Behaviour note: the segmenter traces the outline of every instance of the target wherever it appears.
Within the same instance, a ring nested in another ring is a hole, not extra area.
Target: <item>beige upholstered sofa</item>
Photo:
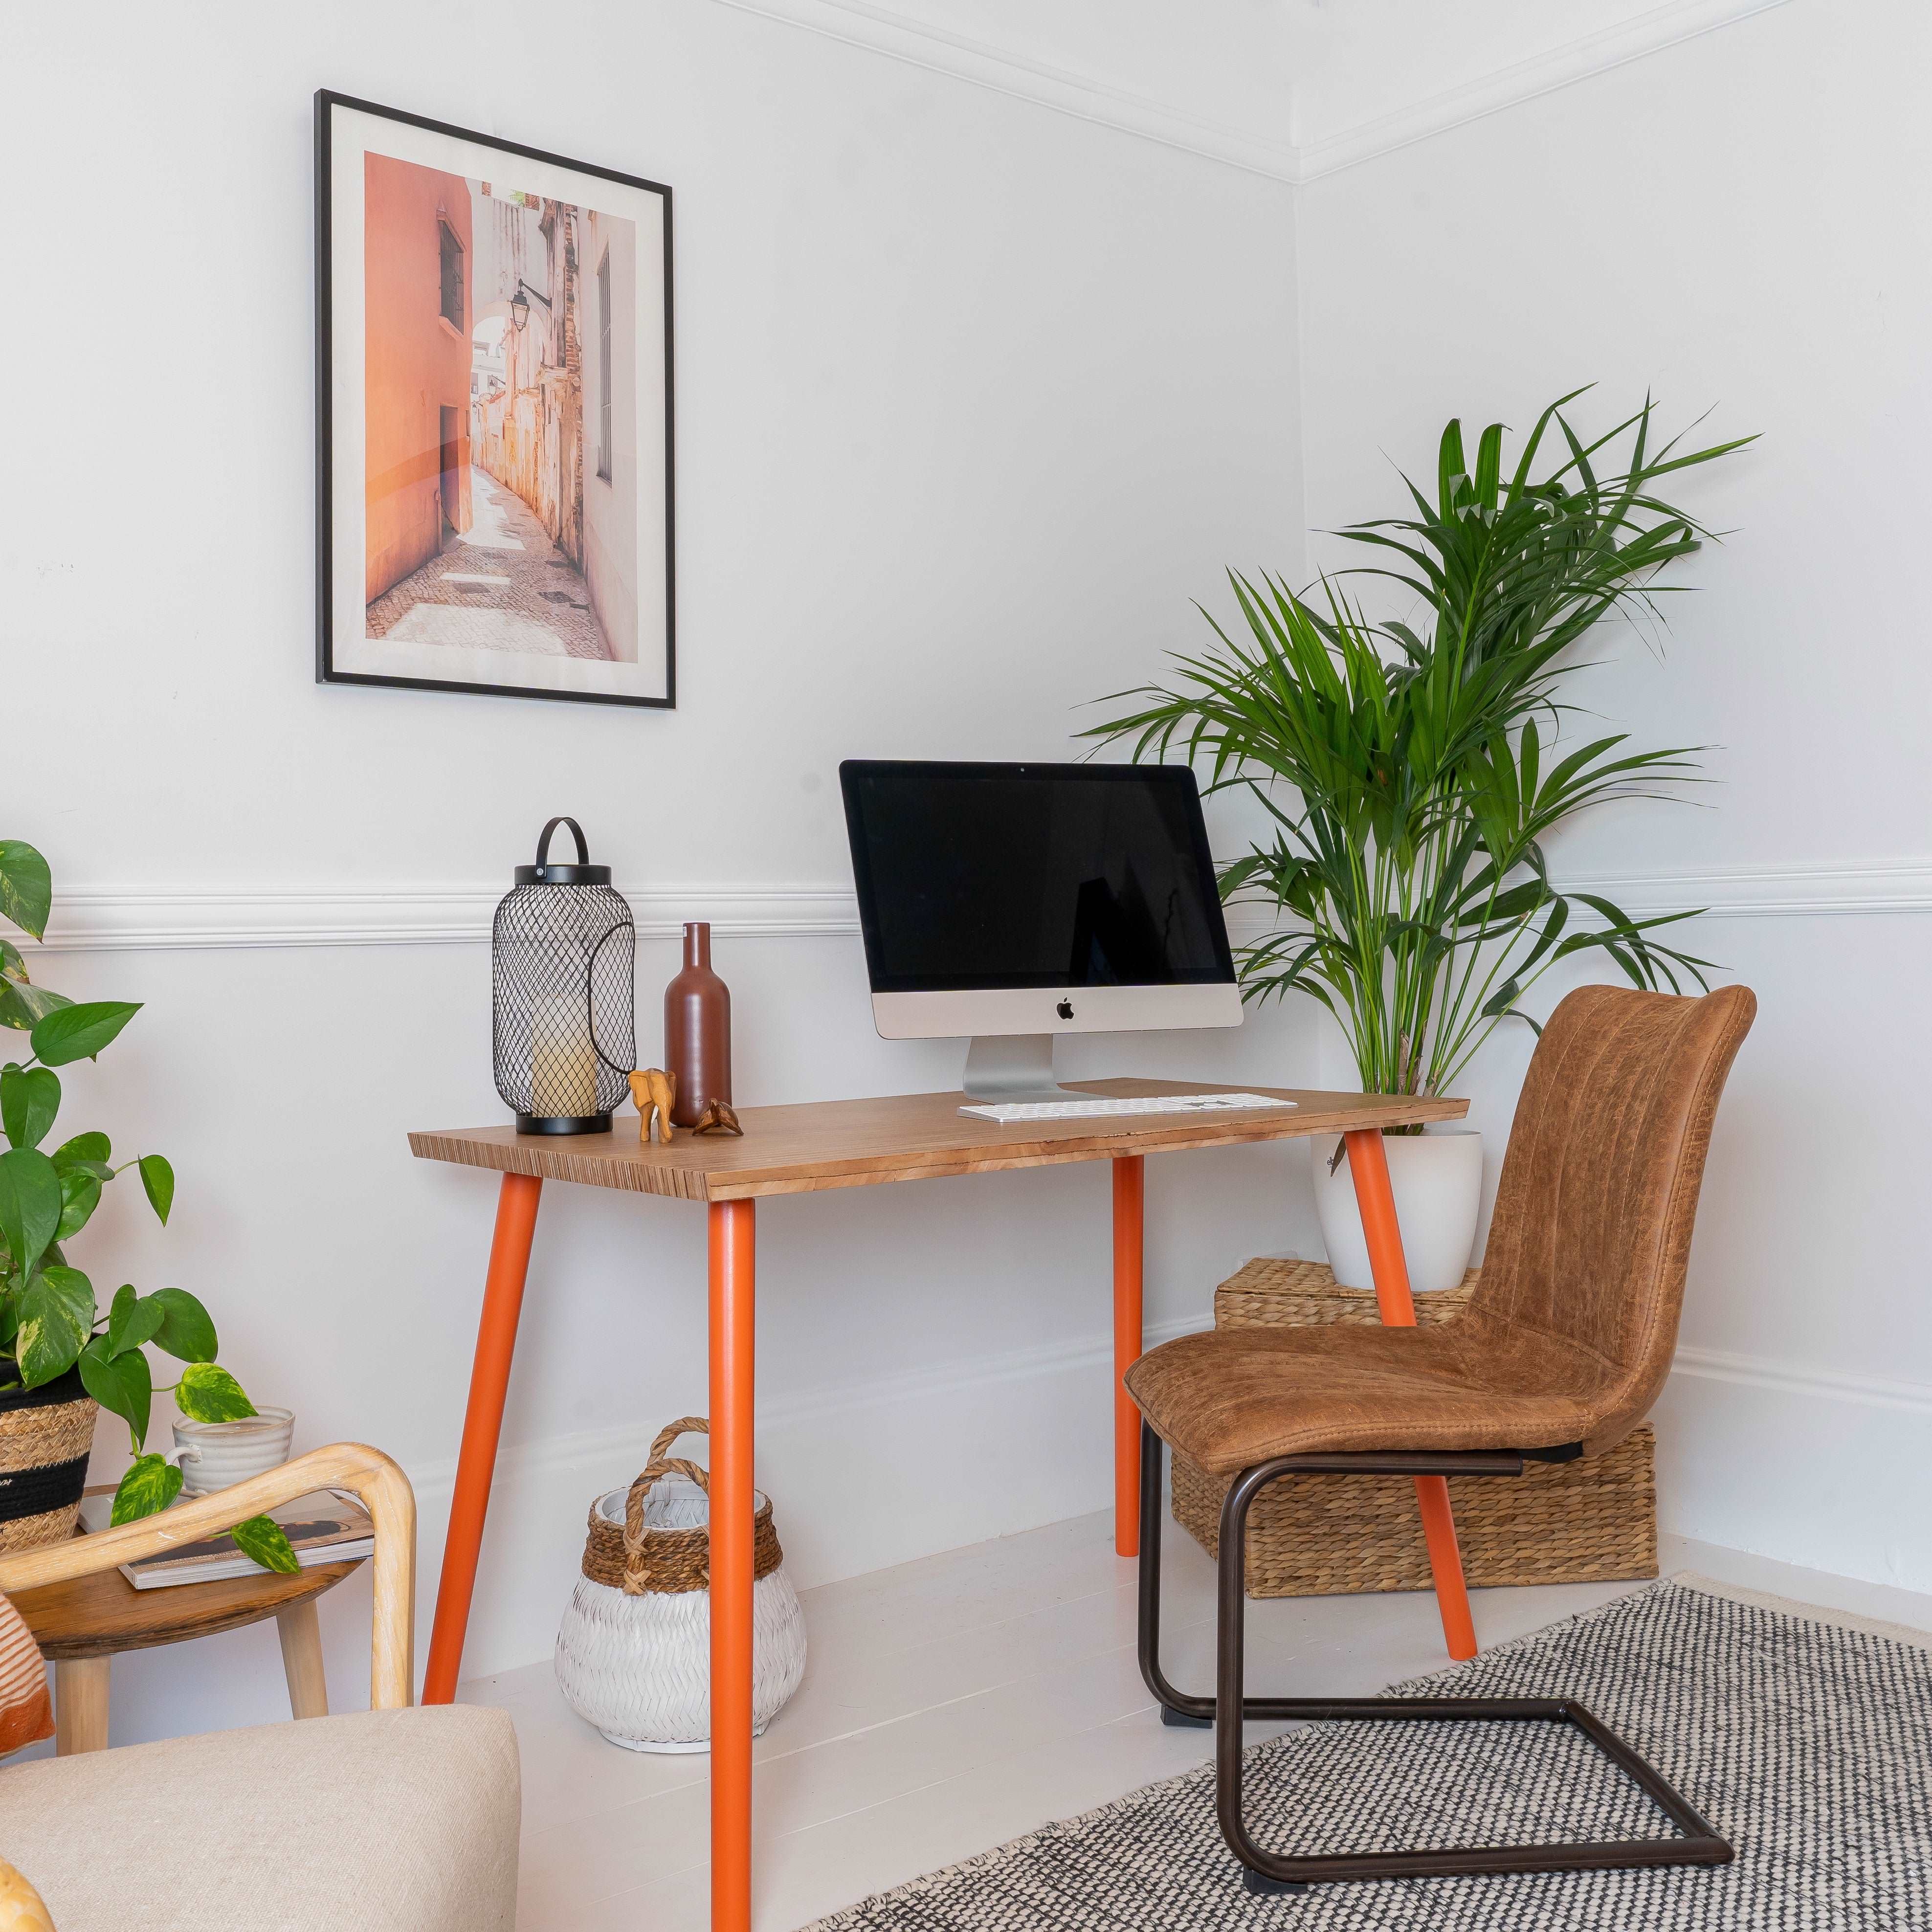
[[[412,1708],[415,1503],[406,1478],[390,1459],[359,1444],[339,1444],[137,1524],[0,1559],[0,1592],[20,1589],[93,1571],[213,1532],[322,1486],[352,1490],[376,1520],[371,1710],[0,1767],[0,1852],[37,1886],[61,1932],[510,1932],[514,1920],[520,1795],[517,1743],[505,1713],[472,1706]]]

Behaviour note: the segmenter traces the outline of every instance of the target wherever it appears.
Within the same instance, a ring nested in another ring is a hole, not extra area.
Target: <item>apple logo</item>
[[[1058,1016],[1063,1019],[1072,1019],[1074,1016],[1074,1009],[1070,999],[1063,998],[1058,1003],[1055,1009]]]

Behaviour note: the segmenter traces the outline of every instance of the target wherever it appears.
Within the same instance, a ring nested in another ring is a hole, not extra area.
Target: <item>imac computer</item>
[[[841,777],[876,1026],[886,1040],[970,1036],[964,1090],[974,1100],[1044,1103],[1089,1100],[1056,1086],[1052,1042],[1060,1034],[1239,1025],[1243,1011],[1193,773],[1181,766],[847,760]]]

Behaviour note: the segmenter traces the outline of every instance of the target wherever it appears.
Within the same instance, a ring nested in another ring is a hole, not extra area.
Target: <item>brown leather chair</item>
[[[1558,1006],[1532,1055],[1510,1138],[1479,1285],[1461,1316],[1441,1327],[1250,1328],[1188,1334],[1149,1352],[1126,1376],[1144,1419],[1140,1555],[1140,1658],[1166,1722],[1216,1726],[1218,1817],[1251,1890],[1274,1891],[1328,1880],[1728,1862],[1732,1850],[1682,1796],[1588,1712],[1569,1699],[1244,1699],[1243,1661],[1245,1526],[1256,1495],[1284,1474],[1521,1474],[1526,1460],[1563,1461],[1603,1454],[1640,1423],[1660,1391],[1670,1365],[1708,1137],[1725,1077],[1756,1012],[1752,992],[1734,986],[1695,1000],[1603,986],[1576,991]],[[1658,1802],[1683,1835],[1660,1840],[1299,1856],[1264,1851],[1246,1832],[1241,1804],[1241,1719],[1518,1720],[1574,1724]],[[1214,1474],[1234,1477],[1220,1520],[1216,1696],[1188,1696],[1169,1685],[1158,1664],[1162,1442]]]

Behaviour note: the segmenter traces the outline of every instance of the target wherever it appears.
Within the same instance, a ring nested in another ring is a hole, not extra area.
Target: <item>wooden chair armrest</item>
[[[274,1469],[129,1524],[57,1544],[0,1557],[0,1594],[64,1581],[155,1555],[229,1529],[243,1521],[317,1490],[333,1488],[352,1492],[368,1510],[374,1528],[370,1702],[373,1708],[404,1708],[413,1702],[413,1632],[416,1512],[412,1489],[400,1467],[382,1452],[364,1444],[340,1443],[314,1450]]]

